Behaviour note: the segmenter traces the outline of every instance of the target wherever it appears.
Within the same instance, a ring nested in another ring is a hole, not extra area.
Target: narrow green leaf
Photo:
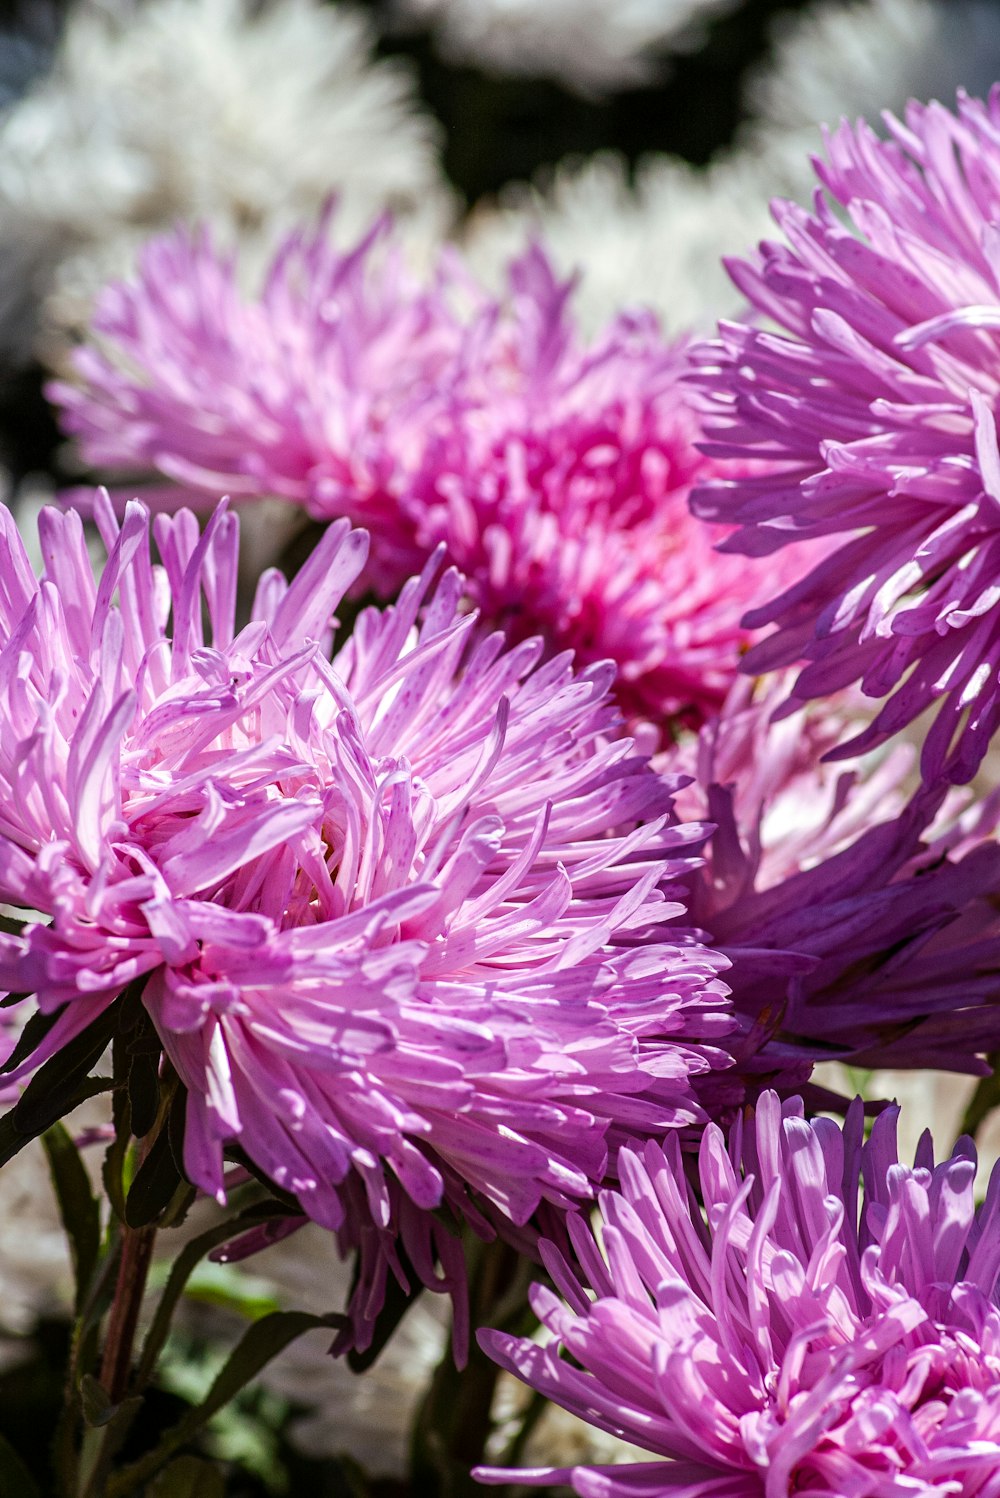
[[[131,1143],[131,1113],[126,1086],[128,1065],[125,1037],[120,1028],[112,1044],[112,1071],[116,1086],[112,1101],[112,1113],[115,1135],[105,1154],[102,1170],[102,1180],[114,1213],[120,1222],[124,1220],[126,1185],[124,1177]],[[123,1016],[128,1011],[123,1007]]]
[[[226,1485],[224,1477],[216,1465],[195,1456],[185,1455],[172,1462],[156,1479],[149,1489],[149,1498],[224,1498]]]
[[[0,1498],[42,1498],[41,1492],[36,1482],[18,1454],[6,1438],[0,1435]]]
[[[178,1083],[167,1119],[167,1133],[178,1173],[186,1179],[184,1160],[184,1145],[187,1109],[187,1089]]]
[[[125,1201],[125,1222],[129,1227],[138,1228],[153,1222],[170,1202],[182,1181],[178,1173],[166,1132],[162,1130],[154,1141],[146,1157],[141,1163],[129,1188]]]
[[[60,1118],[91,1097],[110,1090],[113,1084],[106,1078],[91,1078],[79,1083],[75,1092],[71,1094],[61,1094],[52,1103],[48,1115],[39,1107],[33,1116],[31,1129],[27,1130],[15,1122],[16,1107],[0,1119],[0,1166],[7,1163],[36,1137],[57,1122]]]
[[[136,1138],[144,1138],[156,1123],[160,1105],[160,1060],[162,1053],[161,1043],[143,1006],[133,1032],[127,1039],[126,1049],[128,1058],[127,1088],[131,1112],[131,1131]]]
[[[43,1134],[42,1138],[64,1228],[70,1244],[75,1272],[75,1310],[80,1313],[99,1255],[101,1231],[99,1204],[91,1189],[90,1179],[74,1141],[62,1123],[56,1123]]]
[[[202,1259],[216,1247],[274,1216],[281,1208],[271,1203],[262,1203],[223,1223],[217,1224],[186,1244],[173,1264],[144,1343],[137,1373],[137,1386],[142,1388],[152,1376],[160,1352],[167,1338],[175,1309],[193,1272]]]
[[[190,1410],[176,1426],[166,1433],[158,1447],[135,1463],[112,1477],[107,1486],[107,1498],[125,1498],[153,1476],[177,1450],[191,1440],[210,1419],[231,1400],[276,1356],[297,1337],[313,1329],[341,1329],[347,1319],[338,1313],[320,1317],[300,1310],[268,1314],[249,1327],[216,1378],[204,1401]]]
[[[65,1005],[51,1013],[35,1012],[28,1018],[13,1050],[0,1069],[0,1075],[12,1071],[31,1055],[41,1043],[65,1010]],[[11,999],[24,999],[27,995],[9,995],[3,1002],[5,1008]]]
[[[19,1130],[33,1136],[42,1132],[67,1112],[78,1090],[104,1052],[114,1032],[117,1018],[113,1004],[106,1009],[84,1030],[63,1046],[37,1070],[13,1110],[13,1120]]]

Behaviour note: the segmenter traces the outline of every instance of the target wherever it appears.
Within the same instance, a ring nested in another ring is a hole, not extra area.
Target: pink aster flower
[[[39,527],[45,570],[36,582],[9,514],[0,513],[0,900],[50,917],[0,941],[0,984],[35,1001],[55,1022],[16,1077],[54,1055],[135,988],[187,1093],[184,1163],[192,1183],[225,1200],[224,1154],[233,1144],[310,1216],[362,1252],[362,1272],[353,1307],[357,1339],[368,1337],[389,1269],[459,1293],[462,1254],[435,1208],[445,1207],[483,1234],[522,1228],[543,1203],[559,1210],[593,1193],[626,1136],[645,1136],[701,1118],[691,1078],[726,1059],[716,1046],[730,1028],[719,956],[662,923],[680,910],[674,894],[705,832],[672,817],[671,789],[619,735],[608,665],[574,673],[565,656],[539,666],[537,641],[507,649],[501,635],[472,641],[475,617],[461,610],[462,580],[432,563],[386,612],[365,611],[330,664],[332,612],[365,563],[366,535],[333,525],[291,585],[273,570],[262,578],[249,625],[235,633],[236,519],[220,507],[202,536],[190,511],[155,522],[162,567],[151,565],[148,514],[132,503],[119,531],[106,498],[96,512],[110,557],[95,586],[78,517],[45,510]]]
[[[857,679],[868,696],[889,698],[869,728],[840,754],[879,743],[939,702],[923,751],[924,778],[971,779],[1000,721],[1000,458],[996,422],[1000,374],[1000,276],[996,245],[1000,208],[1000,92],[985,103],[960,96],[955,114],[937,104],[909,106],[904,123],[887,116],[890,139],[883,142],[865,124],[843,125],[826,138],[827,160],[816,167],[829,199],[818,193],[813,211],[778,202],[773,211],[786,243],[763,243],[754,258],[730,266],[735,283],[777,329],[723,325],[719,342],[700,352],[719,456],[767,457],[781,472],[711,484],[694,500],[700,516],[742,527],[726,547],[766,557],[799,538],[845,536],[811,571],[744,619],[750,628],[775,623],[776,632],[749,654],[748,671],[806,662],[793,691],[801,699],[827,694]]]
[[[689,372],[685,345],[665,342],[653,314],[620,315],[589,346],[580,339],[572,315],[573,281],[559,281],[543,251],[536,246],[510,267],[507,303],[484,302],[469,328],[470,356],[454,421],[431,443],[406,495],[408,513],[425,546],[442,541],[468,580],[471,595],[484,616],[518,639],[540,632],[553,648],[569,648],[580,661],[614,660],[618,668],[617,697],[627,714],[657,721],[679,714],[698,723],[722,703],[747,638],[739,618],[757,581],[754,565],[713,550],[719,535],[692,521],[687,503],[692,482],[713,468],[696,448],[703,434],[686,377]]]
[[[538,1485],[568,1480],[581,1498],[782,1498],[791,1493],[826,1498],[906,1498],[910,1495],[993,1498],[1000,1493],[1000,1174],[995,1173],[983,1207],[975,1208],[975,1151],[967,1139],[937,1166],[926,1134],[913,1167],[898,1162],[894,1109],[880,1115],[867,1142],[858,1101],[842,1129],[827,1119],[804,1120],[798,1100],[783,1106],[768,1093],[726,1141],[714,1124],[703,1135],[698,1165],[703,1211],[687,1183],[676,1138],[621,1156],[622,1190],[602,1193],[603,1254],[583,1216],[569,1223],[578,1268],[549,1245],[542,1252],[558,1293],[536,1285],[532,1303],[550,1338],[545,1345],[490,1331],[481,1334],[482,1345],[499,1363],[575,1415],[650,1452],[651,1462],[600,1468],[477,1473],[482,1480]]]
[[[703,717],[722,701],[747,638],[739,622],[758,577],[753,563],[713,552],[714,534],[692,520],[686,503],[692,481],[713,467],[695,448],[701,433],[682,345],[666,343],[653,316],[619,316],[593,344],[580,337],[573,315],[573,281],[559,281],[540,247],[511,264],[507,293],[498,300],[475,283],[453,251],[444,255],[426,287],[407,275],[380,225],[349,253],[335,250],[326,220],[313,233],[294,235],[277,256],[257,301],[239,290],[235,260],[218,255],[206,235],[181,230],[146,247],[134,284],[111,285],[97,303],[92,344],[76,353],[76,384],[54,384],[51,392],[89,464],[150,470],[207,495],[276,496],[301,504],[320,521],[345,516],[371,529],[374,555],[364,581],[388,594],[443,541],[484,620],[520,640],[540,632],[554,650],[571,648],[578,662],[616,661],[619,700],[630,715]]]
[[[867,1067],[928,1067],[983,1073],[983,1053],[1000,1048],[1000,1007],[996,1002],[1000,944],[1000,851],[995,840],[999,797],[970,803],[967,792],[923,789],[908,795],[916,752],[900,744],[874,762],[850,769],[820,763],[822,754],[858,724],[859,697],[847,693],[776,720],[773,712],[788,688],[781,679],[761,696],[749,682],[737,682],[723,710],[696,738],[665,753],[659,762],[673,773],[692,776],[677,798],[682,815],[715,824],[703,862],[691,875],[688,914],[733,961],[728,980],[736,1009],[750,1027],[740,1044],[736,1076],[770,1078],[783,1090],[802,1089],[816,1060],[839,1058]]]
[[[216,249],[208,230],[182,228],[151,240],[141,254],[134,282],[113,282],[99,295],[92,323],[93,341],[73,354],[76,383],[55,382],[49,389],[88,463],[105,471],[156,472],[180,488],[172,502],[199,493],[207,507],[224,491],[236,499],[269,496],[299,504],[321,521],[343,517],[368,528],[375,542],[365,570],[365,582],[387,596],[424,560],[399,510],[404,473],[420,458],[428,429],[448,411],[463,332],[438,280],[425,286],[408,272],[383,218],[349,251],[335,248],[329,210],[315,230],[291,233],[270,264],[257,299],[241,290],[237,255]]]

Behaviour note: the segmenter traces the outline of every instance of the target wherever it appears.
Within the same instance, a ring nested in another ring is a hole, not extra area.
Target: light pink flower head
[[[181,230],[147,245],[134,282],[110,285],[97,303],[92,342],[75,355],[76,382],[50,388],[87,461],[96,467],[153,471],[205,495],[276,496],[301,504],[317,520],[346,517],[371,529],[373,550],[363,581],[387,595],[443,541],[485,622],[519,640],[540,633],[554,650],[572,649],[578,662],[616,661],[619,699],[629,716],[702,718],[722,701],[747,638],[739,619],[759,581],[753,563],[713,552],[718,535],[693,521],[686,506],[692,480],[715,468],[696,449],[701,434],[683,346],[666,342],[653,316],[620,316],[592,344],[581,338],[573,314],[573,281],[560,281],[538,246],[511,263],[506,293],[498,299],[477,285],[451,250],[425,286],[408,274],[381,224],[348,253],[337,251],[326,220],[313,233],[298,232],[278,254],[257,300],[238,288],[236,260],[219,255],[205,234]]]
[[[842,1129],[828,1119],[805,1120],[797,1099],[783,1105],[770,1093],[733,1130],[729,1146],[714,1124],[703,1136],[699,1162],[701,1208],[686,1180],[676,1139],[621,1156],[622,1189],[601,1195],[603,1254],[583,1216],[569,1223],[578,1269],[545,1244],[542,1255],[558,1292],[536,1285],[532,1304],[549,1335],[546,1346],[496,1332],[481,1333],[482,1346],[503,1366],[587,1422],[650,1451],[650,1463],[510,1473],[480,1471],[481,1479],[536,1485],[568,1480],[581,1498],[806,1498],[996,1498],[1000,1491],[1000,1174],[995,1173],[984,1205],[975,1208],[975,1151],[967,1139],[939,1166],[925,1134],[913,1168],[898,1162],[894,1109],[881,1114],[865,1142],[860,1100]]]
[[[917,751],[903,743],[852,768],[820,763],[821,756],[859,724],[859,695],[849,692],[775,719],[789,683],[780,679],[767,689],[738,681],[721,712],[691,739],[658,758],[673,775],[691,775],[677,798],[683,816],[715,825],[702,863],[691,875],[687,919],[693,919],[733,962],[728,980],[735,1007],[750,1027],[739,1047],[737,1075],[771,1080],[784,1091],[803,1089],[816,1060],[839,1058],[864,1067],[930,1067],[977,1073],[988,1071],[983,1055],[1000,1047],[1000,918],[1000,850],[995,837],[1000,797],[974,803],[967,792],[912,788]]]
[[[843,124],[826,137],[826,159],[815,164],[823,188],[811,212],[788,202],[773,207],[784,242],[765,242],[751,259],[729,267],[736,283],[771,326],[723,325],[719,342],[700,351],[716,439],[707,450],[727,458],[767,458],[780,472],[711,483],[695,497],[696,512],[708,520],[741,526],[726,548],[766,558],[801,538],[844,536],[811,571],[744,619],[749,627],[778,626],[747,658],[748,671],[806,662],[793,691],[799,699],[826,695],[855,680],[871,698],[889,698],[870,727],[840,754],[879,743],[939,703],[923,752],[924,778],[971,779],[1000,721],[1000,454],[997,432],[1000,364],[1000,91],[986,103],[960,95],[956,114],[935,103],[909,106],[903,123],[887,116],[888,140],[880,140],[868,126]]]
[[[726,1060],[714,1045],[731,1028],[717,955],[662,923],[681,909],[674,896],[706,829],[676,824],[669,785],[619,736],[608,665],[574,673],[566,656],[539,666],[537,641],[509,649],[498,634],[469,644],[476,619],[460,610],[462,579],[432,563],[386,612],[365,611],[330,664],[332,612],[365,563],[366,535],[335,524],[290,586],[276,571],[262,577],[250,623],[235,634],[236,519],[220,507],[202,535],[190,511],[155,522],[162,567],[151,565],[148,514],[133,503],[119,529],[105,500],[96,511],[110,557],[95,585],[78,517],[44,510],[39,527],[45,570],[36,583],[9,513],[0,510],[0,900],[50,917],[0,941],[0,982],[56,1020],[20,1072],[53,1055],[139,986],[144,1005],[187,1094],[184,1160],[191,1181],[223,1200],[225,1151],[232,1145],[363,1260],[354,1310],[356,1338],[369,1336],[389,1268],[454,1291],[462,1287],[461,1251],[434,1208],[445,1207],[484,1234],[525,1225],[543,1202],[560,1209],[593,1193],[622,1141],[698,1120],[691,1076]]]

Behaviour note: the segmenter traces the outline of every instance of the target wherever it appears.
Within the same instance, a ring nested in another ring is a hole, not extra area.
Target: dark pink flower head
[[[363,1273],[354,1308],[358,1336],[364,1338],[400,1244],[419,1278],[459,1286],[462,1256],[434,1209],[445,1205],[483,1232],[527,1223],[542,1202],[560,1209],[592,1194],[625,1136],[645,1136],[699,1119],[691,1077],[726,1060],[714,1046],[731,1028],[717,955],[664,925],[705,830],[672,817],[671,788],[618,736],[609,665],[574,673],[566,656],[539,666],[537,641],[509,649],[498,635],[470,643],[475,617],[461,611],[462,579],[432,562],[387,611],[364,611],[331,665],[327,652],[333,610],[364,564],[367,538],[342,522],[332,527],[291,585],[273,570],[262,577],[250,624],[235,634],[236,519],[220,507],[202,536],[190,511],[155,522],[162,567],[151,565],[148,514],[131,504],[119,531],[106,499],[96,510],[110,558],[95,586],[78,517],[45,510],[39,528],[46,571],[36,583],[9,514],[0,515],[0,899],[51,918],[0,944],[0,982],[58,1018],[22,1071],[56,1053],[140,979],[143,1003],[186,1090],[185,1168],[194,1184],[224,1198],[223,1150],[233,1143],[314,1219],[363,1249]]]
[[[938,104],[909,106],[904,123],[886,117],[891,139],[881,141],[868,126],[843,124],[826,138],[827,160],[816,167],[830,200],[818,193],[812,212],[787,202],[773,208],[786,242],[762,244],[753,259],[730,266],[733,280],[776,331],[766,326],[723,325],[719,342],[700,351],[716,439],[708,450],[728,458],[767,458],[781,472],[711,483],[694,500],[701,517],[742,527],[726,546],[758,558],[775,554],[793,540],[846,535],[806,576],[745,618],[750,627],[774,623],[777,631],[747,658],[748,671],[806,662],[793,691],[799,699],[826,695],[854,680],[873,698],[889,698],[869,728],[844,753],[882,741],[940,702],[923,754],[924,778],[971,779],[1000,721],[1000,458],[996,419],[1000,394],[1000,92],[985,103],[960,96],[955,115]]]
[[[484,617],[518,639],[540,632],[553,648],[570,648],[579,661],[614,660],[618,668],[617,697],[628,715],[659,721],[680,714],[698,723],[722,702],[747,638],[738,621],[757,579],[753,564],[714,551],[718,535],[692,521],[687,504],[691,483],[714,467],[696,450],[702,431],[686,379],[689,370],[685,345],[665,342],[654,315],[619,315],[591,345],[581,341],[572,316],[573,283],[559,280],[542,250],[536,246],[511,265],[506,303],[484,303],[470,324],[467,375],[457,384],[454,420],[431,444],[405,498],[413,525],[426,546],[441,541],[468,578],[470,593]]]
[[[1000,1048],[1000,919],[1000,852],[995,839],[999,797],[970,805],[967,792],[924,789],[907,794],[916,754],[910,745],[896,745],[878,760],[850,769],[819,763],[823,752],[858,723],[858,696],[849,692],[775,720],[788,683],[779,679],[766,693],[741,680],[719,715],[691,739],[657,760],[672,773],[693,776],[677,797],[683,815],[715,824],[702,864],[691,874],[688,914],[734,963],[727,977],[737,1010],[750,1024],[736,1072],[772,1078],[782,1090],[802,1089],[816,1060],[840,1058],[862,1066],[932,1067],[983,1073],[983,1053]]]
[[[492,1331],[480,1334],[485,1349],[506,1368],[584,1420],[649,1451],[654,1461],[603,1468],[478,1474],[481,1478],[538,1485],[567,1480],[583,1498],[786,1498],[790,1494],[824,1498],[996,1498],[1000,1491],[1000,1174],[995,1173],[985,1203],[975,1209],[975,1151],[967,1139],[937,1166],[926,1134],[912,1168],[897,1162],[894,1109],[880,1115],[866,1143],[860,1100],[842,1128],[827,1119],[805,1120],[798,1099],[783,1105],[767,1093],[734,1129],[729,1146],[715,1124],[702,1137],[699,1172],[704,1214],[687,1183],[676,1138],[621,1156],[621,1190],[601,1195],[603,1254],[581,1215],[569,1223],[578,1269],[545,1244],[542,1253],[559,1294],[536,1285],[532,1303],[550,1338],[545,1346]]]
[[[134,282],[108,286],[97,304],[92,343],[75,354],[76,381],[50,390],[87,461],[97,467],[153,470],[206,495],[275,496],[299,503],[321,521],[345,516],[370,528],[374,548],[364,582],[387,595],[442,542],[465,575],[482,619],[518,640],[540,633],[554,650],[572,649],[579,664],[615,660],[620,702],[629,714],[659,720],[679,712],[698,721],[722,701],[747,638],[739,620],[759,579],[753,563],[713,552],[714,533],[692,520],[686,504],[693,479],[715,468],[695,448],[701,434],[682,345],[666,343],[653,316],[619,316],[593,344],[581,338],[573,314],[573,281],[560,281],[538,246],[512,263],[505,295],[496,299],[476,284],[454,252],[445,253],[427,286],[408,275],[379,225],[349,253],[335,250],[326,220],[314,232],[295,234],[276,257],[258,300],[239,289],[236,262],[217,253],[206,234],[181,230],[147,245]]]

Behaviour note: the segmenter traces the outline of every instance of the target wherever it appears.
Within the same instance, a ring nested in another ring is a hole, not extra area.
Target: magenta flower
[[[724,325],[720,342],[701,351],[717,455],[767,458],[781,473],[711,483],[694,498],[697,514],[741,528],[726,546],[758,557],[777,553],[790,541],[847,534],[808,574],[745,617],[748,627],[778,626],[746,659],[751,672],[807,661],[793,690],[799,699],[825,695],[857,679],[868,696],[889,698],[869,728],[840,755],[881,742],[940,702],[923,750],[924,778],[971,779],[1000,721],[1000,457],[995,419],[1000,373],[1000,283],[995,241],[1000,208],[1000,93],[985,103],[960,96],[956,115],[937,104],[909,106],[904,124],[887,117],[891,140],[881,141],[866,125],[843,125],[826,138],[827,158],[816,170],[833,203],[818,195],[813,212],[782,202],[773,211],[787,243],[764,243],[752,260],[729,267],[738,287],[779,330]]]
[[[752,685],[739,681],[722,711],[696,738],[667,752],[657,761],[673,774],[693,777],[677,796],[681,814],[715,824],[702,864],[691,874],[687,913],[734,964],[727,976],[737,1011],[749,1026],[737,1045],[737,1068],[710,1085],[715,1092],[743,1079],[768,1080],[783,1091],[804,1089],[816,1060],[839,1058],[864,1067],[923,1067],[984,1073],[983,1053],[1000,1048],[1000,1007],[996,1003],[1000,933],[1000,850],[995,839],[999,797],[967,805],[968,793],[923,789],[911,797],[903,789],[912,775],[916,751],[898,744],[878,762],[849,770],[819,763],[823,753],[857,723],[858,698],[848,693],[775,721],[774,709],[788,688],[781,679],[755,700]]]
[[[364,1343],[391,1268],[404,1275],[399,1245],[420,1280],[460,1292],[462,1255],[434,1208],[446,1206],[483,1234],[522,1228],[544,1202],[559,1210],[593,1193],[622,1142],[700,1119],[691,1078],[727,1059],[716,1047],[731,1027],[717,955],[662,924],[681,909],[674,897],[706,830],[671,816],[671,788],[619,735],[608,666],[573,673],[565,656],[539,666],[537,642],[508,650],[499,635],[469,645],[475,617],[460,610],[462,581],[450,570],[431,591],[434,561],[386,612],[365,611],[331,665],[327,653],[333,609],[365,563],[366,536],[334,525],[290,586],[276,571],[262,577],[250,624],[235,635],[236,519],[220,507],[202,536],[190,511],[155,522],[162,567],[151,566],[148,515],[131,504],[119,532],[106,498],[96,510],[110,558],[95,588],[78,517],[46,510],[40,523],[45,572],[36,584],[10,516],[0,511],[0,900],[50,917],[0,941],[0,982],[57,1018],[18,1076],[59,1051],[135,986],[187,1094],[184,1158],[190,1181],[223,1201],[225,1149],[234,1144],[311,1217],[363,1252],[354,1310],[356,1336]]]
[[[111,285],[98,302],[92,344],[75,355],[77,383],[50,388],[89,464],[152,471],[210,497],[274,495],[300,504],[321,521],[344,516],[371,529],[374,550],[364,582],[387,595],[443,541],[485,622],[520,640],[540,633],[554,650],[572,648],[578,662],[616,661],[619,700],[629,715],[661,719],[678,713],[698,721],[721,703],[748,635],[739,625],[758,571],[744,559],[714,553],[716,535],[691,519],[686,502],[693,479],[715,469],[695,448],[701,433],[683,347],[665,342],[653,317],[620,317],[591,345],[582,340],[572,317],[573,283],[558,280],[542,250],[534,247],[511,265],[507,294],[499,300],[477,287],[453,252],[443,256],[427,288],[408,276],[379,226],[348,254],[336,252],[326,221],[313,233],[293,235],[278,255],[256,302],[239,291],[235,262],[216,253],[206,235],[179,231],[146,247],[134,284]]]
[[[649,1451],[654,1461],[605,1468],[477,1473],[482,1480],[538,1485],[567,1480],[583,1498],[782,1498],[791,1493],[825,1498],[996,1497],[1000,1492],[1000,1172],[977,1212],[974,1196],[975,1152],[968,1139],[936,1167],[926,1134],[912,1168],[897,1162],[894,1109],[880,1115],[866,1143],[860,1101],[842,1129],[827,1119],[804,1120],[798,1100],[783,1106],[770,1093],[733,1130],[729,1150],[715,1125],[704,1132],[698,1164],[704,1215],[686,1182],[676,1138],[621,1156],[622,1190],[602,1193],[603,1256],[583,1216],[570,1219],[570,1234],[580,1267],[574,1270],[550,1244],[542,1254],[559,1294],[536,1285],[532,1305],[551,1337],[545,1346],[492,1331],[480,1334],[485,1350],[508,1370],[586,1421]]]

